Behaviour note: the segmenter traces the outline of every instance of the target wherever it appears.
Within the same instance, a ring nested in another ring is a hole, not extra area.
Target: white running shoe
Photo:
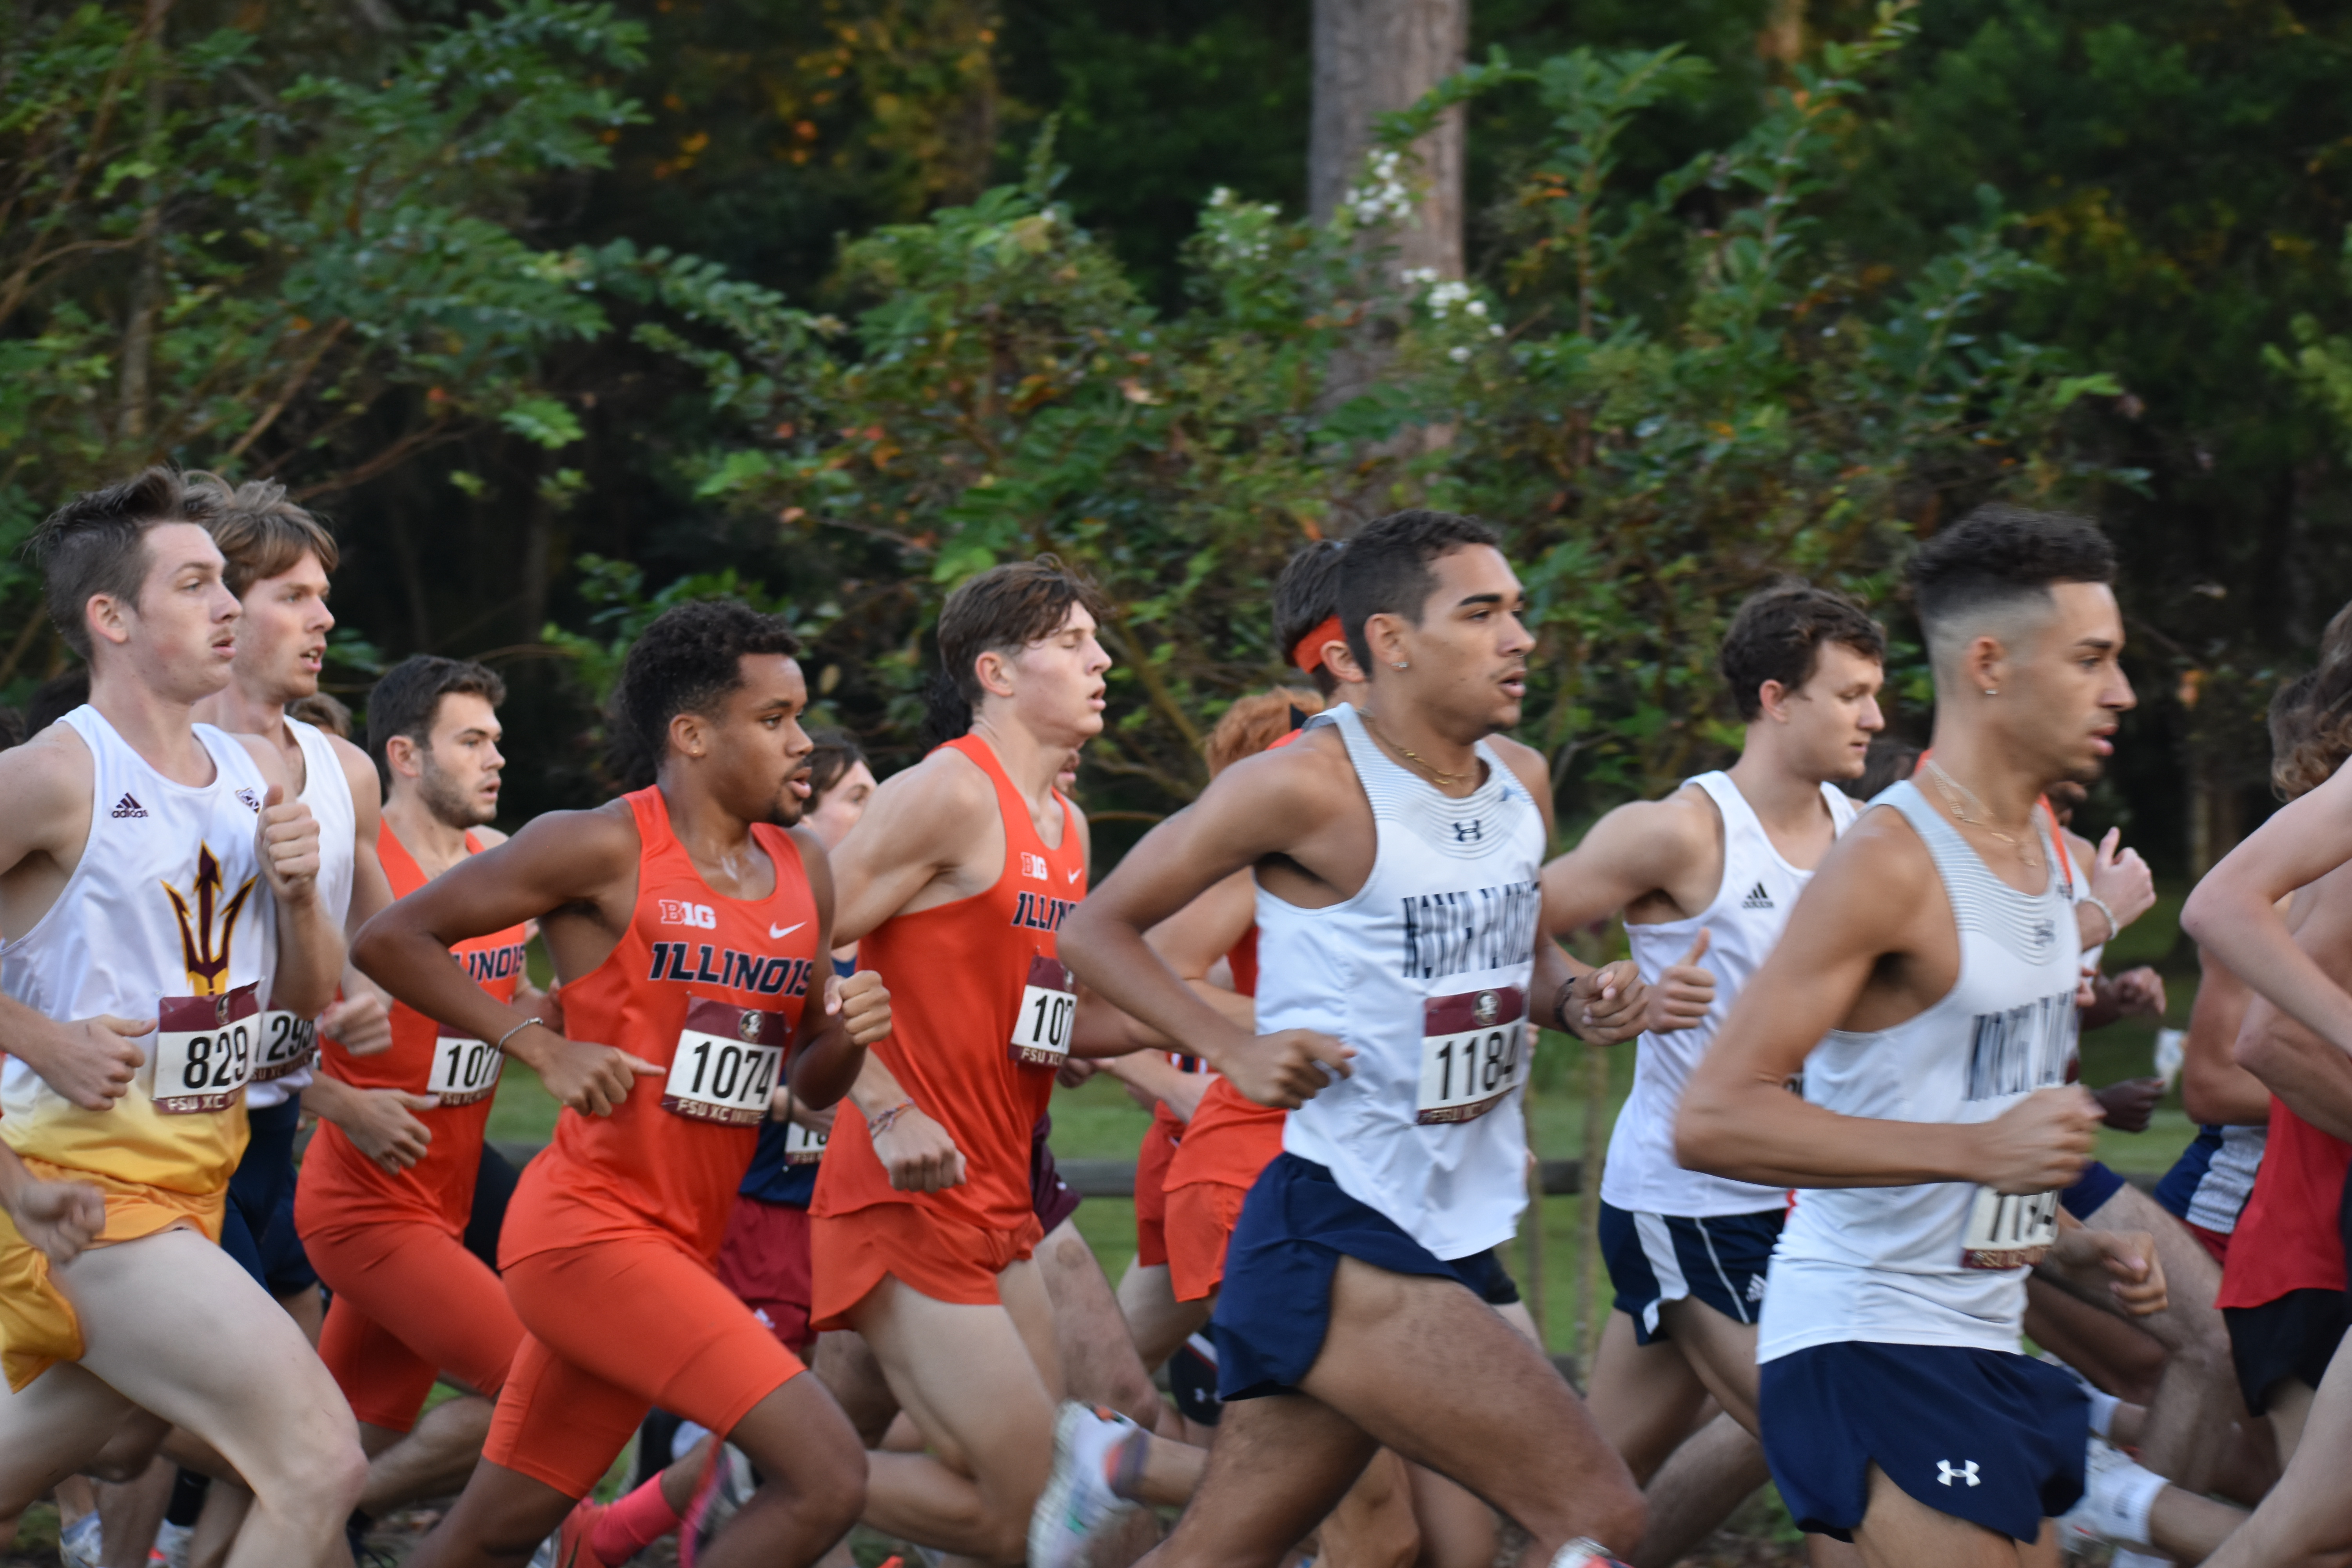
[[[2177,1568],[2172,1559],[2128,1549],[2122,1549],[2116,1552],[2111,1560],[2111,1568]]]
[[[2076,1550],[2097,1542],[2125,1546],[2148,1547],[2148,1520],[2157,1498],[2168,1482],[2102,1439],[2093,1437],[2088,1445],[2084,1498],[2059,1521],[2062,1543]]]
[[[160,1562],[166,1568],[189,1568],[194,1526],[175,1525],[167,1520],[160,1525],[151,1556],[151,1563]]]
[[[100,1518],[94,1509],[60,1532],[58,1543],[59,1559],[63,1568],[100,1568],[103,1552]]]
[[[1056,1415],[1054,1462],[1049,1480],[1033,1512],[1028,1537],[1027,1568],[1085,1568],[1089,1542],[1107,1523],[1139,1506],[1115,1495],[1108,1470],[1112,1449],[1139,1430],[1135,1423],[1109,1410],[1066,1401]]]
[[[2112,1424],[2115,1414],[2121,1401],[2095,1386],[2077,1369],[2048,1352],[2042,1352],[2038,1359],[2063,1373],[2084,1392],[2090,1403],[2090,1428],[2098,1438],[2112,1440]]]

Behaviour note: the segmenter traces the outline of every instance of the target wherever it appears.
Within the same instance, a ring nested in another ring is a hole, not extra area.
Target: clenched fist
[[[257,821],[257,845],[262,870],[274,897],[288,903],[301,903],[314,897],[320,863],[320,828],[308,805],[299,801],[286,802],[282,784],[270,784]]]
[[[1338,1079],[1352,1076],[1354,1049],[1331,1037],[1305,1029],[1292,1029],[1255,1037],[1247,1053],[1229,1056],[1217,1067],[1244,1096],[1261,1106],[1293,1110]]]
[[[833,974],[827,977],[824,1004],[825,1014],[841,1017],[853,1044],[863,1048],[889,1035],[891,1027],[890,996],[878,973],[862,969],[846,977]]]

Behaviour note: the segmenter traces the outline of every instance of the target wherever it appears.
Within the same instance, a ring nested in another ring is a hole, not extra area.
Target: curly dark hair
[[[801,644],[782,617],[760,612],[735,599],[692,601],[674,606],[650,623],[630,648],[613,696],[609,727],[614,742],[614,770],[631,789],[652,783],[667,751],[669,721],[680,713],[708,714],[744,683],[740,661],[746,656],[772,655],[797,657]]]
[[[1730,689],[1742,720],[1752,723],[1762,715],[1760,686],[1773,680],[1793,693],[1814,673],[1822,646],[1837,643],[1882,664],[1885,657],[1885,635],[1856,599],[1793,577],[1776,582],[1748,597],[1735,615],[1718,653],[1718,668]]]
[[[2273,698],[2268,713],[2273,752],[2271,776],[2274,791],[2284,800],[2292,800],[2326,782],[2352,752],[2352,604],[2336,613],[2322,633],[2319,667],[2284,686]]]
[[[2095,523],[2086,518],[1995,503],[1979,506],[1926,542],[1913,556],[1906,571],[1917,615],[1932,646],[1958,619],[2033,598],[2047,599],[2052,585],[2063,582],[2112,584],[2116,572],[2113,546]]]
[[[1476,545],[1497,546],[1500,539],[1489,526],[1475,517],[1413,508],[1370,522],[1349,541],[1337,570],[1339,610],[1349,650],[1368,673],[1372,662],[1365,632],[1366,622],[1374,614],[1400,614],[1417,626],[1436,581],[1431,563],[1456,549]]]
[[[154,527],[175,522],[210,524],[219,499],[208,489],[191,487],[186,475],[157,465],[127,480],[78,495],[42,521],[31,541],[31,552],[44,576],[45,601],[53,624],[71,649],[86,660],[92,652],[86,615],[89,599],[101,595],[134,604],[149,567],[144,535]]]

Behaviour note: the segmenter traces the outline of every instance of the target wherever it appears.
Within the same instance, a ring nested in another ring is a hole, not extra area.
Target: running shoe
[[[1056,1415],[1053,1468],[1046,1486],[1034,1510],[1028,1535],[1027,1568],[1085,1568],[1089,1542],[1107,1523],[1138,1507],[1112,1491],[1110,1470],[1116,1447],[1140,1429],[1132,1421],[1108,1409],[1066,1401]]]
[[[2075,1551],[2096,1542],[2147,1547],[2147,1523],[2157,1496],[2168,1483],[2104,1440],[2093,1436],[2086,1453],[2085,1489],[2082,1500],[2059,1520],[2061,1543]]]
[[[59,1561],[63,1568],[100,1568],[103,1552],[100,1518],[94,1509],[60,1532],[58,1543]]]
[[[2090,1427],[2095,1436],[2111,1441],[2111,1430],[2114,1415],[2122,1401],[2100,1389],[2077,1369],[2048,1352],[2042,1352],[2038,1359],[2063,1373],[2081,1389],[2090,1403]]]
[[[161,1563],[165,1568],[189,1568],[192,1540],[194,1527],[175,1524],[167,1520],[160,1526],[150,1557],[151,1563]]]
[[[1566,1543],[1554,1556],[1549,1568],[1630,1568],[1621,1561],[1609,1556],[1603,1549],[1588,1539],[1580,1539]]]
[[[732,1444],[718,1444],[681,1520],[678,1531],[680,1568],[692,1568],[717,1534],[751,1499],[758,1483],[748,1458]]]
[[[583,1498],[573,1507],[555,1533],[545,1540],[530,1561],[530,1568],[618,1568],[606,1563],[589,1548],[589,1538],[608,1505],[595,1502],[592,1498]]]

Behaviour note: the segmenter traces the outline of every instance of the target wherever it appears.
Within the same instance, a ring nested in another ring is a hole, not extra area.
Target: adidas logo
[[[144,818],[150,816],[148,810],[141,805],[131,795],[126,793],[111,810],[110,816],[115,819],[134,818]]]
[[[1767,1277],[1762,1274],[1751,1275],[1745,1293],[1747,1301],[1751,1304],[1760,1301],[1766,1293]]]
[[[1773,901],[1760,880],[1743,900],[1741,907],[1746,910],[1770,910],[1775,908]]]

